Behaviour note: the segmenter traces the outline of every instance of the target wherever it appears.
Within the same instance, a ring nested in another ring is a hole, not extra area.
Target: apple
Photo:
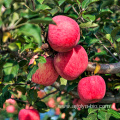
[[[53,17],[53,21],[57,24],[56,25],[52,24],[49,25],[48,32],[48,43],[50,44],[51,48],[55,50],[55,51],[62,52],[66,52],[70,50],[77,45],[78,42],[80,38],[80,30],[79,26],[76,21],[69,17],[61,15],[60,15]]]
[[[60,76],[68,80],[73,80],[80,76],[86,69],[88,64],[88,56],[84,48],[80,45],[76,45],[71,51],[58,53],[54,58],[54,65],[56,70]]]
[[[62,113],[61,116],[62,119],[64,119],[66,115],[64,114],[66,113]]]
[[[81,100],[87,103],[94,103],[98,102],[102,99],[103,99],[104,96],[106,91],[106,85],[104,80],[101,76],[97,75],[93,75],[93,76],[83,78],[79,81],[77,90],[80,98]]]
[[[16,101],[13,99],[10,98],[6,100],[6,103],[14,105],[16,104]]]
[[[59,115],[60,113],[60,108],[56,107],[58,108],[55,108],[55,115]]]
[[[39,98],[41,98],[45,96],[46,94],[44,90],[41,90],[37,92]]]
[[[55,100],[52,98],[50,98],[47,103],[48,106],[52,108],[56,107],[55,106]]]
[[[56,71],[54,67],[53,60],[53,58],[51,57],[46,57],[46,63],[38,63],[38,67],[39,67],[36,71],[32,76],[32,82],[46,86],[50,86],[51,85],[56,81],[58,77],[58,73]]]
[[[62,101],[58,104],[63,105],[65,104],[64,101]]]
[[[15,107],[12,105],[10,105],[6,107],[6,112],[9,113],[14,113],[15,111]]]
[[[79,99],[75,98],[73,101],[73,105],[75,105],[79,111],[80,109],[81,111],[81,107],[82,109],[86,106],[84,105],[88,105],[89,104],[82,101]]]
[[[60,102],[61,101],[61,97],[57,97],[57,102]]]
[[[35,109],[21,109],[19,112],[18,116],[18,120],[40,120],[40,116],[38,111]]]

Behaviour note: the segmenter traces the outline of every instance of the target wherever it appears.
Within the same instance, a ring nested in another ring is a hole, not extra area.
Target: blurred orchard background
[[[19,111],[24,108],[34,108],[38,110],[40,114],[41,120],[59,120],[63,119],[68,120],[113,120],[120,119],[120,94],[120,50],[120,0],[0,0],[0,67],[0,120],[17,120]],[[52,55],[56,53],[50,47],[47,41],[48,25],[53,23],[52,18],[57,15],[64,15],[72,18],[79,24],[80,28],[80,32],[81,36],[78,44],[82,45],[85,49],[88,55],[89,61],[89,65],[94,63],[95,65],[93,69],[90,65],[88,69],[76,79],[72,81],[68,81],[60,77],[57,80],[53,85],[46,87],[42,85],[36,84],[31,82],[31,78],[33,74],[34,74],[38,67],[37,65],[39,62],[43,63],[47,62],[45,58],[41,56],[43,54],[48,55],[46,54]],[[103,104],[103,107],[93,108],[92,107],[83,109],[68,107],[74,104],[74,99],[77,98],[78,99],[77,91],[77,87],[78,83],[81,78],[93,75],[93,74],[97,74],[103,77],[106,83],[106,94],[102,101],[91,105],[98,106]],[[114,68],[111,72],[106,70],[111,66],[112,64]],[[36,55],[40,56],[37,59],[32,57]],[[31,59],[33,60],[32,64],[28,65]],[[59,105],[64,106],[61,109]],[[106,105],[109,107],[104,107]]]

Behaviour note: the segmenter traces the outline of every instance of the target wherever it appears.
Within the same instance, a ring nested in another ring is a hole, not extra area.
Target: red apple
[[[35,70],[37,71],[33,74],[32,78],[32,82],[46,86],[50,86],[51,85],[56,81],[58,77],[58,73],[56,71],[54,67],[53,60],[53,58],[49,57],[46,58],[46,63],[38,63],[38,68],[39,66],[38,70]]]
[[[61,101],[61,97],[57,97],[57,102],[60,102]]]
[[[60,114],[60,108],[55,108],[55,114],[58,115]]]
[[[46,94],[44,90],[41,90],[37,92],[39,98],[41,98],[45,96]]]
[[[56,107],[55,106],[55,100],[52,98],[51,97],[47,103],[48,106],[52,108]]]
[[[71,51],[59,53],[54,57],[54,65],[56,70],[60,76],[68,80],[73,80],[75,79],[86,70],[88,63],[88,58],[87,54],[85,50],[82,46],[78,45],[74,47]]]
[[[12,105],[10,105],[6,107],[6,112],[9,113],[14,113],[15,111],[15,107]]]
[[[65,104],[64,101],[62,101],[58,104],[63,105]]]
[[[16,101],[15,100],[10,98],[11,99],[7,99],[6,102],[6,103],[14,105],[15,103],[16,105]]]
[[[21,109],[18,115],[18,120],[40,120],[40,116],[38,111],[35,109]]]
[[[48,30],[48,41],[50,45],[52,48],[53,49],[56,51],[61,52],[66,52],[70,50],[77,45],[78,42],[80,38],[80,30],[79,26],[76,21],[69,17],[61,15],[59,15],[54,17],[53,16],[53,20],[56,24],[57,25],[50,24]]]
[[[97,75],[93,75],[95,76],[86,77],[81,79],[78,84],[78,89],[77,89],[79,96],[81,100],[87,103],[94,103],[98,102],[104,97],[106,90],[106,85],[104,80],[101,76]]]
[[[66,118],[65,117],[65,113],[62,113],[61,116],[62,119]]]

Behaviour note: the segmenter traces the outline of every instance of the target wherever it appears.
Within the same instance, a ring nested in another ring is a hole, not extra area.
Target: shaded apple
[[[40,116],[38,111],[35,109],[21,109],[19,112],[18,116],[18,120],[40,120]]]
[[[51,85],[56,81],[58,77],[58,73],[56,71],[54,67],[53,60],[53,58],[51,57],[47,57],[46,59],[46,63],[38,63],[38,67],[39,67],[33,75],[32,78],[32,82],[46,86],[50,86]]]
[[[56,70],[60,76],[68,80],[73,80],[80,76],[86,69],[88,64],[88,58],[87,54],[85,50],[81,45],[78,45],[74,47],[71,51],[58,53],[54,58],[54,65]]]
[[[55,106],[55,100],[52,98],[50,98],[47,103],[48,106],[52,108],[56,107]]]
[[[53,20],[56,24],[57,25],[51,24],[49,25],[48,32],[48,41],[52,49],[56,50],[54,51],[62,52],[66,52],[70,50],[77,45],[78,42],[80,38],[80,29],[78,23],[76,21],[69,17],[61,15],[59,15],[54,17],[53,16]]]
[[[44,90],[41,90],[37,92],[39,98],[41,98],[45,96],[46,94]]]
[[[77,90],[80,98],[81,100],[87,103],[94,103],[98,102],[102,99],[103,99],[104,96],[106,91],[106,85],[104,80],[101,76],[97,75],[92,76],[83,78],[79,81]]]

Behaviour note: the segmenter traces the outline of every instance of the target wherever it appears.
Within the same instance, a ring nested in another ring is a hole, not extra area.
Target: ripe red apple
[[[68,80],[73,80],[75,79],[86,70],[88,63],[88,58],[87,54],[85,50],[82,46],[78,45],[74,47],[71,51],[58,53],[54,58],[54,65],[56,70],[60,76]]]
[[[21,109],[19,112],[18,116],[18,120],[40,120],[40,116],[38,111],[35,109]]]
[[[56,107],[55,106],[55,100],[52,98],[51,97],[47,103],[48,106],[52,108]]]
[[[56,81],[58,77],[58,73],[56,71],[54,67],[53,60],[53,58],[51,57],[47,57],[46,59],[46,63],[38,63],[38,68],[39,66],[38,70],[35,70],[37,71],[33,74],[32,78],[32,82],[46,86],[50,86],[51,85]]]
[[[95,76],[86,77],[81,79],[78,84],[78,89],[77,89],[79,96],[81,100],[87,103],[94,103],[98,102],[104,97],[106,90],[106,85],[104,80],[101,76],[97,75],[93,75]]]
[[[63,105],[66,103],[63,101],[62,101],[58,104]]]
[[[60,114],[60,108],[56,107],[58,108],[55,108],[55,114],[58,115]]]
[[[70,50],[77,45],[78,42],[80,38],[80,30],[79,26],[76,21],[69,17],[61,15],[60,15],[53,17],[53,21],[57,24],[56,25],[50,24],[48,30],[48,41],[52,49],[56,50],[54,51],[62,52],[66,52]]]
[[[6,112],[9,113],[14,113],[15,111],[15,107],[12,105],[10,105],[6,107]]]

